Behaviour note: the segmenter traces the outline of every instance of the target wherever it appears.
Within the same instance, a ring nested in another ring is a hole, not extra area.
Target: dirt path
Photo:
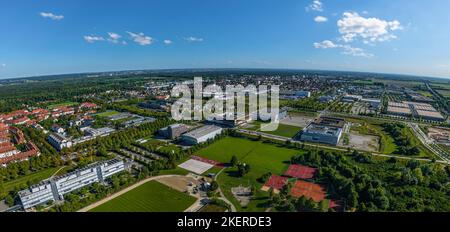
[[[81,209],[76,212],[87,212],[94,208],[103,204],[111,200],[128,192],[146,183],[151,181],[169,177],[183,177],[179,175],[163,175],[161,176],[157,176],[148,178],[139,182],[124,189],[105,198],[88,206]]]

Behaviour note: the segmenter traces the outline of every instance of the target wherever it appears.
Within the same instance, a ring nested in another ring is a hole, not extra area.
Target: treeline
[[[320,168],[319,169],[318,181],[327,184],[328,190],[332,199],[341,199],[345,211],[413,211],[417,212],[428,211],[440,211],[447,212],[450,208],[450,203],[448,200],[448,194],[450,189],[447,183],[450,174],[448,167],[434,163],[421,163],[418,161],[412,160],[405,164],[398,162],[394,159],[390,159],[388,162],[372,160],[370,156],[356,151],[346,155],[334,152],[314,151],[309,151],[304,155],[300,155],[293,158],[291,162]]]
[[[397,146],[397,150],[396,153],[400,155],[412,156],[416,156],[420,154],[420,149],[418,149],[412,141],[410,137],[404,132],[405,128],[405,124],[395,123],[385,123],[380,126],[382,126],[384,131],[390,134],[394,141]]]
[[[328,105],[329,104],[319,102],[318,99],[313,97],[314,98],[306,98],[298,100],[289,100],[284,103],[283,102],[283,106],[287,106],[298,110],[320,111],[326,109],[326,108]]]

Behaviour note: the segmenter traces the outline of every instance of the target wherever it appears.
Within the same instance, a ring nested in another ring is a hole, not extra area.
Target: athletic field
[[[89,211],[92,212],[182,212],[194,203],[197,199],[186,194],[173,189],[156,181],[150,181],[132,190],[109,201]]]

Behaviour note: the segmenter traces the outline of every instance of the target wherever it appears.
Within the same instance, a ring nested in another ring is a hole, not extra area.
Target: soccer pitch
[[[265,143],[258,141],[252,141],[248,139],[236,138],[232,137],[228,137],[218,141],[195,154],[202,157],[217,161],[224,163],[229,163],[233,155],[237,157],[239,161],[249,164],[251,168],[249,173],[242,177],[237,176],[237,168],[232,168],[226,169],[218,178],[219,185],[228,199],[232,201],[239,211],[263,211],[268,207],[264,204],[267,202],[268,193],[264,192],[258,191],[247,207],[241,208],[231,192],[231,188],[241,185],[246,186],[252,185],[259,189],[263,186],[256,180],[264,174],[270,172],[274,174],[281,175],[287,170],[291,157],[298,154],[302,154],[305,152],[301,150],[290,149],[272,144]]]
[[[89,211],[92,212],[182,212],[194,203],[197,199],[186,194],[173,189],[156,181],[150,181],[132,190],[109,201]]]

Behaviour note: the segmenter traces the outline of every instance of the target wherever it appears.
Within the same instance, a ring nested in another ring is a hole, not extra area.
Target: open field
[[[182,212],[194,203],[197,199],[186,194],[173,189],[156,181],[150,181],[138,187],[91,210],[90,212]]]
[[[66,107],[79,105],[79,103],[73,102],[62,102],[64,103],[60,103],[49,105],[48,107],[49,109],[53,109],[58,107],[62,107],[64,106]]]
[[[96,114],[96,116],[103,117],[107,117],[115,115],[120,113],[116,111],[107,111],[105,112],[104,112]]]
[[[261,131],[261,124],[265,124],[262,122],[256,121],[258,122],[253,122],[251,125],[254,127],[246,128],[247,129],[255,131],[260,131],[264,133],[269,134],[281,136],[291,138],[298,134],[302,129],[301,127],[290,125],[283,124],[279,124],[278,129],[274,131]]]
[[[365,135],[378,136],[380,140],[379,149],[380,152],[384,154],[393,154],[397,149],[397,147],[394,141],[394,140],[388,133],[384,132],[382,127],[378,124],[371,124],[364,122],[360,120],[350,120],[355,123],[352,129],[360,134]]]
[[[21,177],[18,178],[14,180],[10,181],[4,183],[5,192],[7,192],[13,190],[17,187],[18,188],[23,188],[23,187],[28,185],[29,182],[33,183],[37,183],[40,181],[47,179],[53,175],[57,170],[58,172],[58,168],[50,168],[44,170]]]
[[[244,162],[250,165],[251,169],[248,174],[241,178],[237,177],[237,172],[235,168],[231,168],[227,169],[217,178],[222,190],[228,199],[232,201],[239,210],[248,211],[264,211],[267,206],[265,205],[267,201],[268,193],[260,191],[257,191],[253,199],[246,208],[239,207],[239,204],[231,192],[231,188],[241,185],[245,187],[252,185],[261,190],[262,184],[256,181],[264,174],[270,172],[281,175],[286,171],[289,165],[290,158],[295,155],[303,153],[302,151],[290,149],[257,141],[253,141],[246,139],[228,137],[221,140],[202,150],[197,153],[199,156],[218,161],[228,163],[233,155],[237,156],[240,162]]]
[[[450,90],[437,90],[438,93],[442,95],[442,96],[446,98],[450,98]]]

